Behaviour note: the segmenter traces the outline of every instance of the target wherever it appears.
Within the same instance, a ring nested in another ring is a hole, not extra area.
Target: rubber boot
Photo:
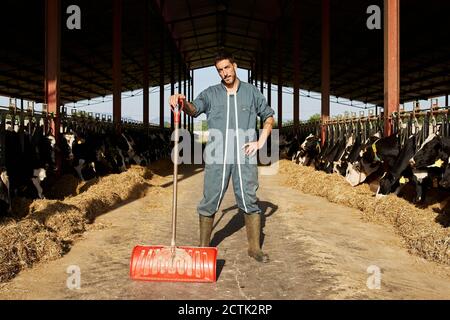
[[[212,216],[207,216],[199,215],[200,235],[200,247],[209,247],[210,245],[210,241],[211,235],[214,219],[214,215]]]
[[[260,245],[261,220],[260,213],[256,214],[244,214],[248,241],[248,255],[254,259],[259,262],[265,263],[269,261],[269,256],[262,251]]]

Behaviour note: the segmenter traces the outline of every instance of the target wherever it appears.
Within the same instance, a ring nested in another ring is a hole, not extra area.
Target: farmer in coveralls
[[[197,208],[199,216],[200,232],[200,246],[205,247],[209,246],[214,219],[227,188],[231,176],[238,207],[244,212],[248,243],[248,252],[249,256],[260,262],[268,262],[270,257],[261,250],[260,243],[261,221],[261,211],[257,203],[256,192],[258,188],[258,171],[256,157],[256,152],[262,148],[271,132],[274,121],[273,116],[274,112],[261,92],[251,84],[240,81],[237,77],[237,65],[232,55],[224,51],[220,51],[215,58],[215,66],[222,80],[221,83],[207,88],[192,102],[187,102],[184,95],[178,94],[171,96],[169,102],[171,106],[176,106],[179,98],[184,99],[184,110],[189,116],[198,117],[201,113],[206,113],[210,136],[205,150],[215,149],[217,157],[205,157],[205,169],[203,198]],[[265,124],[258,140],[256,135],[257,115]]]

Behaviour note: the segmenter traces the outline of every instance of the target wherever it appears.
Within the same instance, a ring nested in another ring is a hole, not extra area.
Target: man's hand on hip
[[[243,150],[244,148],[245,155],[249,156],[253,156],[260,148],[259,142],[257,141],[252,141],[254,142],[249,142],[244,144],[242,148]]]

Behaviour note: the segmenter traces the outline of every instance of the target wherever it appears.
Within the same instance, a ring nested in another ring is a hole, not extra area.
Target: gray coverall
[[[197,208],[199,215],[212,216],[217,212],[224,195],[228,187],[230,176],[232,177],[234,192],[238,207],[247,214],[260,213],[257,201],[256,192],[258,188],[258,170],[256,160],[256,154],[251,157],[246,156],[242,147],[246,142],[256,141],[256,121],[258,116],[264,121],[275,113],[267,103],[266,99],[258,89],[251,84],[240,81],[235,95],[227,93],[226,86],[222,83],[205,89],[193,102],[196,109],[195,118],[202,113],[206,113],[209,132],[208,142],[205,151],[205,169],[203,198]],[[215,133],[219,133],[223,139],[214,139]],[[215,157],[209,157],[210,152]]]

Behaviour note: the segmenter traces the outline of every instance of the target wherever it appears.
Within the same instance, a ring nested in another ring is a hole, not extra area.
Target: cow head
[[[381,196],[386,195],[392,192],[392,189],[397,180],[393,175],[391,172],[385,172],[381,178],[380,179],[379,183],[379,187],[376,194],[376,198]]]
[[[73,160],[74,159],[73,148],[72,148],[75,141],[75,134],[73,133],[64,133],[63,136],[63,152],[65,156],[65,158],[69,160]]]
[[[296,153],[292,158],[293,161],[296,161],[297,164],[304,165],[310,165],[312,160],[315,158],[320,151],[320,140],[316,137],[314,135],[310,134],[304,141],[300,146],[298,151]]]
[[[380,163],[368,163],[363,159],[358,160],[352,163],[348,163],[345,175],[345,179],[351,186],[355,186],[360,184],[365,181],[367,177],[379,169]]]
[[[46,170],[43,168],[33,169],[33,177],[31,178],[32,182],[35,187],[37,192],[38,198],[42,199],[44,198],[43,194],[43,190],[40,184],[46,177]]]
[[[0,199],[5,205],[6,209],[4,209],[8,212],[11,212],[12,208],[11,206],[10,187],[9,179],[8,174],[6,168],[2,167],[1,169],[0,167]]]
[[[438,159],[439,153],[441,149],[441,137],[435,134],[431,134],[422,144],[420,148],[416,153],[410,160],[410,165],[414,168],[424,168],[433,165]]]
[[[361,152],[360,155],[363,160],[367,163],[369,163],[380,162],[381,160],[378,153],[376,142],[373,143],[368,145],[367,144]]]
[[[50,166],[56,169],[56,156],[55,152],[56,148],[56,140],[54,136],[49,134],[45,137],[45,142],[44,142],[48,147],[48,152],[50,152],[49,158],[50,162]]]
[[[448,163],[445,168],[445,170],[443,174],[442,178],[439,183],[440,186],[444,188],[450,188],[450,158],[449,156]]]
[[[340,161],[334,162],[333,167],[333,172],[337,173],[343,176],[346,176],[346,174],[348,166],[349,163],[347,161],[343,161],[339,160]]]

